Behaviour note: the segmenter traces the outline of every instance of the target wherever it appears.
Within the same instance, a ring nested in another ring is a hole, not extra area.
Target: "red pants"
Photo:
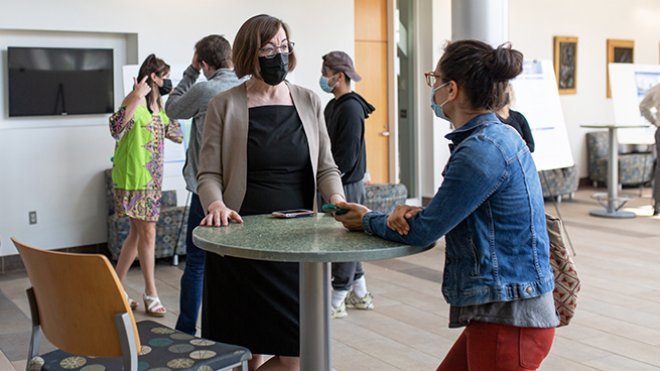
[[[473,321],[468,325],[452,347],[442,362],[438,367],[436,371],[493,371],[497,370],[508,371],[536,370],[549,352],[554,338],[555,328],[529,328]]]

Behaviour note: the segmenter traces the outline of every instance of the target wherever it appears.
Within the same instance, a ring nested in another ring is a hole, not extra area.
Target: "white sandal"
[[[166,312],[166,308],[162,304],[158,296],[149,296],[143,293],[143,299],[145,307],[145,311],[147,315],[155,317],[163,317]]]

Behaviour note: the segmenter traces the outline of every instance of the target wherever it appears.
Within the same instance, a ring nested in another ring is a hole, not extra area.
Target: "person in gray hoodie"
[[[186,246],[187,254],[184,272],[181,278],[180,297],[180,312],[176,325],[176,330],[195,335],[196,327],[203,289],[203,282],[205,258],[205,252],[194,245],[192,241],[192,230],[199,225],[205,214],[197,194],[197,174],[202,136],[208,102],[218,94],[239,84],[244,80],[238,79],[233,69],[230,43],[221,35],[208,35],[197,42],[191,65],[184,71],[182,79],[170,95],[166,103],[165,109],[168,116],[174,119],[192,119],[192,123],[183,174],[187,188],[192,194],[186,234]],[[196,82],[201,72],[208,81]]]

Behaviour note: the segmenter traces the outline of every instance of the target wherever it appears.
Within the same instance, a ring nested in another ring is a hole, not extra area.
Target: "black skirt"
[[[244,346],[256,354],[269,354],[287,356],[299,356],[299,263],[261,261],[224,256],[208,253],[206,257],[202,319],[202,336],[214,340]],[[247,152],[248,166],[246,194],[239,213],[243,216],[268,213],[278,210],[312,208],[315,191],[307,141],[299,116],[293,106],[263,106],[250,108]]]

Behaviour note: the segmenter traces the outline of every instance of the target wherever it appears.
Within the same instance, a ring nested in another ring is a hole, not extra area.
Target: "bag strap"
[[[572,255],[573,256],[577,256],[576,251],[572,243],[572,241],[566,227],[565,223],[562,222],[561,225],[568,243],[568,245],[571,251]],[[552,201],[552,203],[556,211],[557,215],[557,217],[561,220],[563,220],[557,203],[553,197],[551,197]],[[546,176],[544,172],[545,171],[539,171],[541,174],[543,181],[544,185],[545,183],[546,188],[549,188]]]

